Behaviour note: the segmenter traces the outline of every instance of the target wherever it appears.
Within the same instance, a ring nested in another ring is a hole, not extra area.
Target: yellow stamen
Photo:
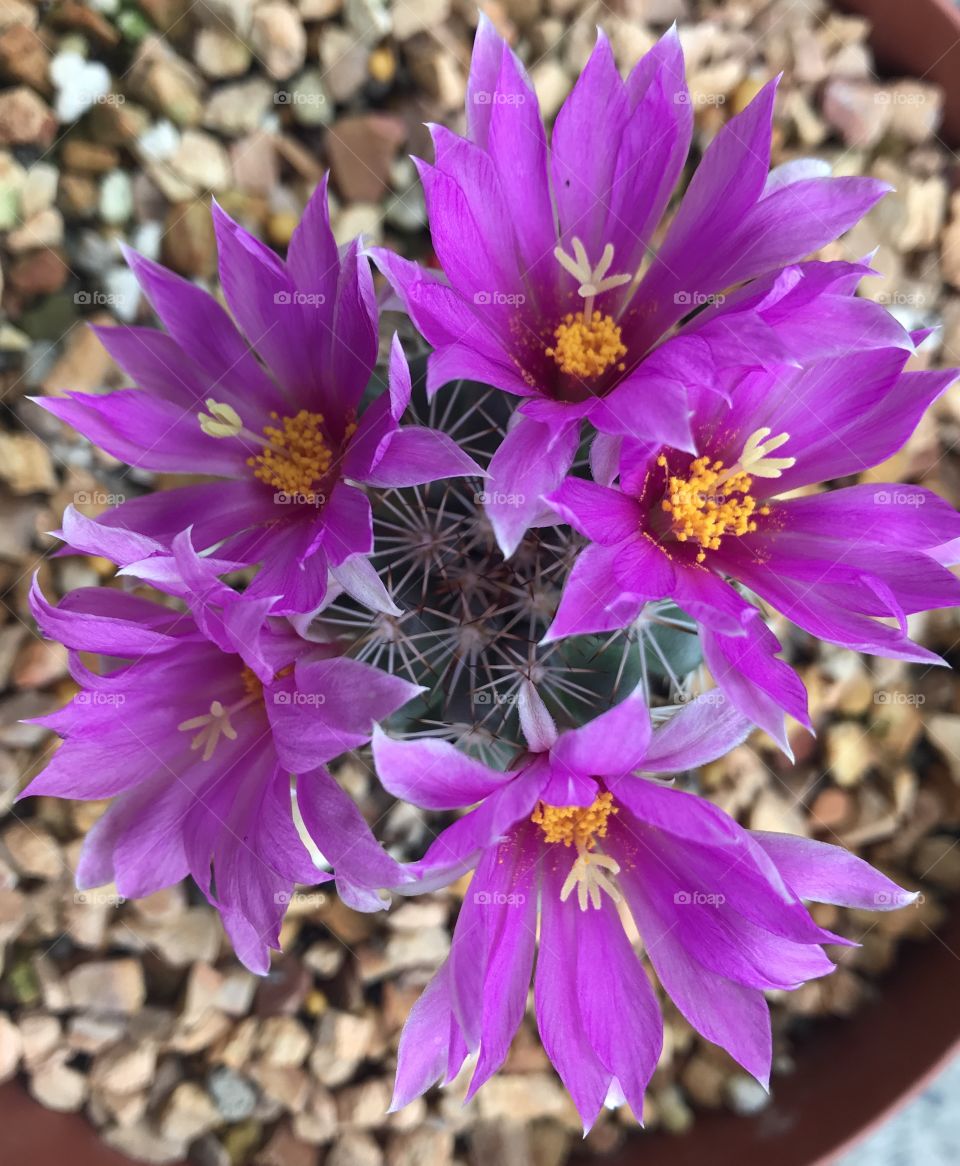
[[[243,428],[243,423],[239,415],[233,407],[209,397],[205,403],[210,414],[199,412],[198,418],[202,431],[209,436],[217,438],[234,437],[238,435]]]
[[[323,480],[333,464],[334,453],[324,434],[322,414],[302,409],[294,416],[281,418],[274,412],[270,417],[280,422],[280,426],[268,425],[264,428],[265,443],[261,453],[247,459],[247,464],[254,468],[254,476],[277,490],[290,495],[310,500],[315,486]],[[357,428],[354,422],[347,426],[345,437],[349,437]]]
[[[584,379],[595,379],[628,353],[621,339],[621,330],[611,316],[594,311],[590,316],[582,312],[568,313],[554,331],[555,344],[546,350],[563,372]],[[618,367],[622,372],[625,366],[619,362]]]
[[[750,435],[736,464],[726,469],[721,461],[702,456],[691,463],[685,477],[670,476],[661,508],[671,516],[674,535],[680,543],[693,539],[701,545],[696,560],[703,563],[707,550],[718,550],[725,535],[741,536],[758,530],[754,514],[769,515],[770,507],[758,505],[750,493],[754,477],[776,478],[795,464],[796,458],[773,458],[767,455],[790,440],[787,432],[765,441],[772,430],[763,427]],[[662,454],[656,461],[665,469],[669,463]]]
[[[541,828],[547,842],[561,842],[566,846],[576,845],[587,850],[593,849],[597,838],[606,837],[609,816],[618,812],[618,808],[614,806],[612,793],[602,792],[589,807],[575,806],[558,807],[539,802],[530,819]]]
[[[242,671],[241,675],[243,686],[247,696],[252,699],[258,699],[262,698],[263,686],[260,680],[250,667],[245,666]]]

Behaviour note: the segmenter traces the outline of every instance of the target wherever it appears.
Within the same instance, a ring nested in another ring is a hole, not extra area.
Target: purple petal
[[[566,581],[557,612],[543,642],[548,643],[568,636],[624,628],[636,618],[646,600],[646,595],[626,591],[618,576],[617,569],[620,558],[620,547],[608,548],[591,543],[579,554]]]
[[[366,743],[371,739],[375,723],[389,715],[421,691],[419,687],[367,664],[345,657],[336,657],[328,659],[297,661],[293,674],[278,679],[264,695],[281,763],[294,773],[301,773],[326,763],[342,753]]]
[[[459,1071],[469,1051],[453,1013],[449,988],[449,965],[445,961],[414,1006],[404,1026],[399,1045],[396,1081],[390,1112],[401,1109],[439,1081],[451,1080]]]
[[[663,1042],[663,1025],[659,1007],[650,982],[624,931],[622,922],[613,903],[604,898],[601,908],[579,911],[571,898],[561,909],[577,911],[576,930],[577,949],[575,957],[577,992],[583,1029],[589,1045],[604,1068],[614,1076],[638,1120],[642,1120],[645,1090],[657,1065]],[[603,974],[598,976],[596,960],[602,952]]]
[[[675,773],[701,766],[723,755],[743,742],[752,726],[723,695],[714,690],[698,697],[673,716],[654,732],[642,762],[643,771],[654,773]]]
[[[392,795],[427,809],[448,810],[469,806],[482,801],[512,780],[514,775],[493,770],[470,758],[448,742],[426,738],[412,741],[395,740],[375,727],[373,735],[373,752],[376,770],[382,784]]]
[[[463,967],[468,968],[467,981],[474,980],[468,969],[478,969],[480,990],[465,1006],[480,1004],[478,1060],[465,1100],[469,1100],[479,1087],[502,1066],[524,1014],[533,966],[537,929],[537,892],[539,847],[534,826],[528,825],[505,842],[485,854],[475,874],[457,922],[450,961],[452,977]],[[458,990],[454,992],[455,1002],[464,995]]]
[[[592,542],[609,547],[621,542],[636,533],[642,525],[643,513],[635,499],[619,491],[580,478],[568,477],[546,499],[562,518]]]
[[[916,899],[916,893],[905,891],[861,859],[840,846],[784,834],[756,831],[752,836],[774,862],[784,880],[800,898],[866,910],[890,910],[908,905]]]
[[[761,991],[742,986],[712,972],[690,957],[674,935],[672,920],[657,913],[645,895],[643,882],[631,868],[625,868],[619,877],[643,940],[645,949],[664,989],[685,1019],[703,1036],[726,1050],[740,1064],[766,1087],[769,1081],[772,1056],[772,1042],[769,1009]]]
[[[603,776],[624,774],[640,766],[646,755],[652,732],[649,712],[639,688],[612,708],[575,729],[562,733],[551,752],[552,765],[567,766],[576,773]]]
[[[37,403],[120,460],[141,468],[161,472],[187,473],[196,471],[199,464],[210,474],[231,477],[247,476],[249,450],[239,438],[216,439],[204,433],[195,414],[185,412],[180,406],[137,389],[120,389],[100,396],[76,393],[56,398],[33,398]]]
[[[527,529],[536,521],[543,509],[543,498],[557,488],[570,468],[578,444],[579,424],[574,422],[557,431],[546,424],[522,415],[517,423],[512,427],[491,460],[484,495],[484,505],[502,552],[507,558],[515,551]]]
[[[577,966],[584,953],[579,927],[582,915],[575,901],[560,902],[560,894],[570,863],[562,864],[552,854],[544,864],[541,912],[541,936],[535,976],[535,1003],[538,1027],[544,1048],[574,1102],[586,1129],[593,1125],[602,1107],[611,1083],[612,1073],[601,1063],[583,1023]],[[606,920],[608,930],[612,926],[622,929],[616,914]],[[603,942],[590,956],[607,950],[607,942]]]
[[[377,893],[380,889],[396,887],[409,878],[404,870],[378,843],[356,805],[325,769],[319,768],[310,772],[299,774],[296,785],[296,800],[307,832],[323,855],[334,868],[338,893],[347,905],[356,910],[371,911],[385,908],[386,904]]]

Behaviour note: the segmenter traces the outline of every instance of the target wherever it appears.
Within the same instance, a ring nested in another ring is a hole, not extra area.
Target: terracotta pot
[[[728,1112],[699,1113],[691,1133],[680,1138],[660,1132],[638,1134],[618,1154],[602,1159],[604,1166],[701,1166],[706,1160],[717,1166],[829,1166],[839,1153],[861,1139],[919,1091],[960,1046],[960,924],[959,911],[936,939],[903,950],[895,969],[884,979],[878,998],[849,1019],[818,1023],[798,1046],[798,1066],[793,1076],[775,1079],[772,1103],[759,1115],[745,1118]],[[942,136],[951,144],[960,143],[960,9],[948,0],[843,0],[837,7],[868,16],[873,22],[872,44],[879,66],[890,74],[925,78],[942,85],[946,95]],[[82,1115],[53,1113],[39,1107],[16,1082],[0,1087],[0,1133],[4,1161],[43,1166],[132,1166],[128,1159],[108,1149]],[[597,1164],[597,1158],[577,1157],[576,1162]]]
[[[880,983],[876,998],[851,1017],[814,1023],[807,1034],[796,1042],[796,1070],[792,1075],[774,1078],[771,1103],[758,1115],[746,1118],[727,1111],[699,1112],[689,1135],[675,1136],[660,1131],[640,1134],[621,1151],[607,1158],[575,1158],[578,1166],[700,1166],[705,1162],[718,1166],[830,1166],[844,1150],[859,1142],[926,1086],[960,1048],[960,954],[960,910],[934,938],[904,946],[895,967]]]
[[[960,6],[953,0],[840,0],[836,6],[846,11],[867,16],[873,23],[871,43],[879,68],[893,75],[909,76],[936,82],[945,92],[944,114],[941,135],[947,143],[954,146],[960,143]]]

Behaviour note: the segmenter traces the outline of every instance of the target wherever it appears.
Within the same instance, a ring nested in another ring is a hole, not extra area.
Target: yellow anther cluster
[[[250,667],[245,666],[241,674],[243,686],[247,697],[256,699],[262,697],[263,689],[262,683]]]
[[[570,806],[558,807],[539,802],[530,819],[541,828],[547,842],[561,842],[566,846],[575,845],[580,852],[593,849],[597,839],[606,837],[609,816],[618,812],[618,808],[614,806],[612,794],[605,792],[600,794],[589,807]]]
[[[584,312],[568,313],[554,331],[555,344],[546,350],[563,372],[584,379],[592,379],[599,376],[628,353],[622,342],[620,328],[609,315],[602,315],[598,310],[585,317]],[[625,367],[622,363],[617,366],[622,372]]]
[[[333,453],[324,436],[323,429],[324,415],[303,409],[294,416],[280,419],[276,413],[271,413],[272,418],[281,422],[279,426],[267,425],[263,431],[268,442],[260,454],[247,459],[247,464],[254,467],[254,476],[276,489],[291,495],[308,495],[316,484],[323,480],[330,468],[333,460]]]
[[[753,514],[769,514],[769,507],[757,508],[756,500],[750,495],[752,477],[742,470],[724,471],[723,462],[701,457],[691,463],[688,478],[670,476],[662,509],[671,515],[674,534],[678,541],[696,540],[701,548],[697,555],[697,562],[704,562],[706,549],[718,549],[725,534],[744,535],[758,529]],[[663,455],[657,459],[660,466],[666,468],[667,460]]]

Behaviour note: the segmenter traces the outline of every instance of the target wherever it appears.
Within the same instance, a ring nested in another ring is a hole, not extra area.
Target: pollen
[[[309,497],[315,485],[324,479],[333,464],[334,453],[325,435],[323,414],[302,409],[294,416],[281,418],[274,412],[270,417],[280,424],[266,426],[263,431],[266,442],[261,453],[247,459],[247,464],[253,468],[255,478],[289,495]],[[350,424],[346,436],[350,436],[357,426]]]
[[[558,807],[539,802],[530,819],[541,828],[547,842],[552,843],[561,842],[566,846],[574,846],[582,853],[593,849],[598,838],[606,837],[609,816],[619,811],[613,804],[612,794],[603,791],[589,807],[572,806]]]
[[[587,380],[598,377],[614,364],[622,372],[625,366],[620,362],[627,353],[627,349],[622,342],[620,329],[611,316],[595,311],[591,313],[580,312],[568,313],[554,331],[555,344],[545,350],[563,372]]]
[[[263,691],[263,686],[261,681],[249,666],[245,666],[242,671],[241,677],[244,690],[247,697],[254,700],[261,698]]]
[[[756,522],[752,517],[756,509],[756,502],[749,492],[753,481],[749,475],[741,471],[721,482],[723,463],[702,456],[691,464],[688,478],[670,476],[666,496],[661,503],[662,509],[671,515],[673,530],[678,541],[683,542],[693,539],[700,544],[697,561],[704,562],[707,549],[717,550],[726,534],[742,535],[757,530]],[[666,467],[666,458],[661,456],[657,463]]]
[[[770,457],[771,453],[789,441],[789,433],[783,433],[771,438],[770,428],[761,428],[750,434],[735,465],[725,469],[723,462],[703,456],[691,462],[686,477],[669,476],[661,508],[671,516],[674,535],[680,543],[693,539],[699,543],[697,562],[705,561],[707,550],[718,550],[725,535],[741,536],[758,530],[755,515],[769,516],[770,506],[759,506],[751,494],[754,477],[775,479],[797,462],[793,457]],[[662,454],[656,463],[666,470],[668,462]]]

